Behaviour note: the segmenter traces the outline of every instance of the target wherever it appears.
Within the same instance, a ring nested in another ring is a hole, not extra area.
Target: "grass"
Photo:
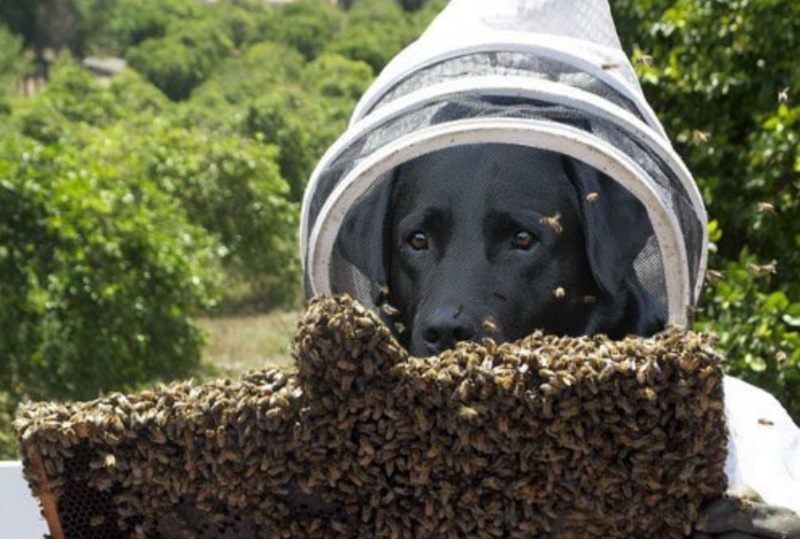
[[[237,377],[248,370],[263,368],[268,365],[286,366],[294,363],[288,351],[288,347],[294,335],[297,321],[302,313],[298,311],[278,311],[263,315],[219,317],[200,319],[200,326],[208,333],[208,342],[204,352],[204,362],[210,363],[221,370],[225,376]]]

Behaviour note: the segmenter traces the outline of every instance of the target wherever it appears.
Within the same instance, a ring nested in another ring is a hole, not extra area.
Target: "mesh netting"
[[[407,196],[394,180],[412,160],[444,151],[443,140],[451,136],[451,146],[470,145],[477,153],[482,143],[498,153],[481,152],[487,161],[502,160],[503,144],[529,146],[532,153],[544,149],[569,157],[578,176],[594,176],[609,196],[595,200],[593,214],[602,213],[603,241],[582,223],[592,272],[582,280],[593,281],[608,302],[598,302],[595,311],[610,311],[611,296],[619,304],[624,303],[609,282],[611,270],[601,270],[600,257],[615,263],[614,254],[636,244],[638,252],[627,252],[620,274],[633,268],[636,293],[649,299],[635,302],[639,312],[656,313],[657,320],[691,324],[691,309],[699,293],[706,262],[707,222],[701,198],[688,171],[668,143],[662,127],[644,98],[631,65],[620,47],[607,1],[596,2],[536,0],[453,0],[425,34],[392,61],[363,97],[352,117],[351,125],[321,161],[310,181],[303,206],[301,244],[308,295],[319,293],[349,293],[371,307],[381,308],[381,290],[396,288],[388,263],[399,247],[385,242],[392,239],[393,203]],[[428,181],[450,183],[450,191],[458,192],[461,181],[444,171]],[[353,221],[360,221],[359,233],[343,238],[335,233]],[[639,223],[620,218],[618,214],[639,215]],[[406,319],[400,324],[417,331],[414,319]],[[480,292],[475,286],[460,292],[465,297]],[[473,263],[468,253],[464,253],[463,264]],[[472,170],[461,170],[461,176],[473,176]],[[646,323],[647,331],[659,326]],[[589,323],[584,332],[598,327]]]
[[[581,110],[525,98],[461,94],[431,101],[413,112],[407,112],[371,128],[345,148],[325,168],[308,200],[309,229],[313,229],[324,206],[348,174],[377,151],[401,137],[424,128],[478,118],[508,118],[545,121],[578,129],[609,142],[632,158],[648,175],[665,211],[677,216],[687,254],[690,279],[694,282],[700,270],[700,251],[695,247],[702,244],[703,226],[683,185],[660,155],[630,132],[610,120],[598,117],[588,118]],[[330,260],[329,273],[332,293],[349,293],[371,307],[377,304],[377,297],[382,286],[391,284],[391,276],[385,262],[397,246],[386,240],[391,236],[392,206],[386,201],[402,199],[406,195],[394,181],[398,170],[383,174],[351,208],[345,223],[358,220],[359,232],[339,240]],[[637,230],[650,230],[650,237],[640,242],[641,250],[627,264],[634,268],[639,282],[648,295],[656,300],[652,305],[661,321],[668,319],[668,302],[661,248],[634,196],[621,196],[622,187],[612,188],[613,180],[598,172],[600,181],[617,196],[598,201],[595,206],[607,216],[621,211],[642,215],[642,222],[634,225]],[[635,241],[629,222],[618,220],[618,224],[607,230],[603,244],[595,246],[614,254],[616,242]],[[461,190],[460,179],[440,173],[428,176],[431,182],[452,183],[448,189],[469,198],[470,192]],[[340,251],[346,241],[353,241],[359,255],[347,257]],[[545,183],[549,178],[532,175],[527,181]],[[484,152],[486,159],[503,161],[502,157]],[[503,144],[486,144],[502,154]],[[584,242],[574,244],[585,250],[589,246]],[[515,189],[515,185],[508,181],[504,189]],[[476,290],[460,290],[465,297]],[[609,258],[607,264],[619,263],[616,259]],[[574,189],[567,181],[563,189]],[[464,216],[466,223],[475,216]],[[466,255],[463,263],[470,263]],[[585,279],[593,278],[587,272]],[[604,308],[600,303],[595,310]]]
[[[606,100],[638,117],[643,120],[635,104],[620,91],[616,90],[603,81],[568,63],[534,54],[493,50],[495,51],[467,54],[445,60],[412,72],[393,85],[370,110],[374,110],[401,97],[436,84],[471,77],[494,76],[531,78],[562,84],[568,87],[579,89]]]
[[[724,425],[721,360],[703,336],[672,331],[651,339],[559,338],[537,333],[515,344],[468,343],[426,360],[410,358],[381,320],[348,298],[320,299],[313,301],[294,341],[297,375],[271,370],[250,374],[238,381],[162,386],[133,395],[114,394],[89,403],[25,404],[16,423],[27,479],[44,504],[53,539],[285,537],[289,538],[426,537],[681,538],[689,533],[703,503],[717,499],[725,489],[726,430]]]

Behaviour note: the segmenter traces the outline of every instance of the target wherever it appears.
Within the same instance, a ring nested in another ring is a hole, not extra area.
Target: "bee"
[[[619,64],[611,62],[607,63],[605,63],[601,66],[603,70],[607,71],[612,70],[619,68]]]
[[[783,366],[786,362],[788,358],[787,354],[783,351],[780,351],[776,353],[775,358],[776,361],[779,366]]]
[[[646,54],[640,54],[636,59],[636,63],[642,65],[647,66],[651,66],[653,62],[653,56]]]
[[[394,307],[387,303],[386,303],[381,307],[383,312],[388,316],[392,318],[398,317],[400,315],[400,311]]]
[[[406,330],[405,325],[399,322],[396,322],[395,324],[395,328],[398,334],[403,334]]]
[[[774,204],[767,202],[760,202],[756,204],[758,213],[766,214],[767,213],[775,213],[775,208]]]
[[[478,418],[479,412],[473,408],[466,406],[461,406],[458,413],[459,417],[466,420],[472,420]]]
[[[557,299],[563,299],[566,295],[565,289],[562,287],[557,287],[553,292],[554,297]]]
[[[586,197],[586,200],[590,202],[594,202],[598,201],[600,197],[598,193],[594,192],[590,192]]]
[[[788,91],[789,93],[789,87],[786,87],[778,92],[778,102],[781,104],[787,104],[789,100]]]
[[[540,222],[554,230],[557,234],[561,234],[563,232],[563,228],[560,222],[561,216],[560,212],[556,212],[554,216],[550,217],[546,217],[542,218]]]
[[[694,144],[699,146],[704,144],[708,142],[710,137],[709,133],[698,130],[694,130],[692,133],[692,139]]]
[[[725,274],[721,271],[710,269],[706,271],[706,277],[708,281],[712,283],[716,283],[725,279]]]
[[[385,300],[389,297],[390,291],[388,284],[383,283],[382,285],[381,283],[379,290],[379,294],[380,298]]]
[[[759,425],[766,426],[774,426],[774,422],[768,419],[762,418],[761,417],[758,421]]]
[[[463,304],[459,304],[455,309],[453,313],[453,318],[455,319],[463,312],[463,308],[464,308]]]
[[[486,332],[490,333],[494,333],[497,332],[498,328],[494,321],[493,321],[489,318],[488,318],[483,321],[483,328]]]
[[[590,295],[585,295],[581,297],[581,299],[582,303],[587,304],[592,304],[596,303],[598,297]]]
[[[759,277],[769,275],[773,275],[777,274],[777,261],[773,261],[770,263],[761,265],[752,263],[747,263],[747,270],[754,276]]]

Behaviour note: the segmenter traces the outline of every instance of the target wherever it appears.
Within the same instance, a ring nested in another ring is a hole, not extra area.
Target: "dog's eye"
[[[536,240],[535,235],[530,232],[523,230],[516,233],[512,242],[513,249],[528,250],[532,248]]]
[[[411,248],[418,251],[421,250],[425,250],[429,248],[429,243],[427,235],[423,232],[417,231],[409,235],[407,241]]]

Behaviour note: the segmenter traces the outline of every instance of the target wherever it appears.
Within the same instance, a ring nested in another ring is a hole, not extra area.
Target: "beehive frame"
[[[236,538],[241,537],[539,537],[681,538],[688,534],[703,504],[720,496],[725,488],[726,431],[723,418],[721,360],[706,336],[672,330],[650,339],[560,338],[536,334],[516,344],[467,343],[433,358],[411,358],[397,344],[383,321],[348,298],[313,300],[292,347],[298,363],[296,375],[273,369],[249,374],[238,381],[162,386],[134,395],[112,395],[90,403],[28,404],[16,423],[28,480],[40,500],[54,539],[162,537]],[[94,499],[81,507],[79,497]]]

